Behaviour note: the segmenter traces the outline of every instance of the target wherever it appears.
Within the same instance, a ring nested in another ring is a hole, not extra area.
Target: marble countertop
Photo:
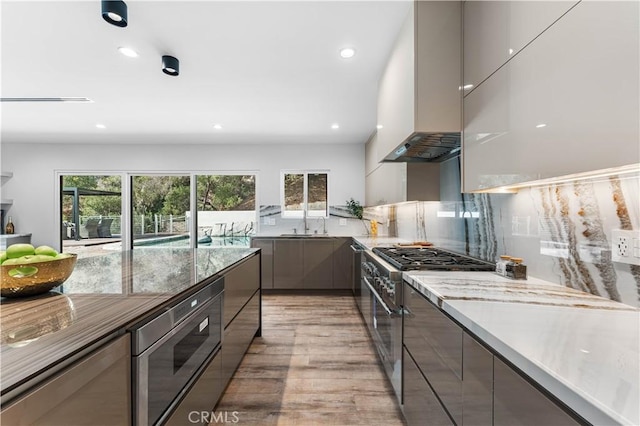
[[[420,272],[404,272],[403,277],[425,296],[468,330],[594,425],[615,424],[640,425],[639,401],[640,359],[640,309],[534,278],[526,280],[511,280],[489,272]]]
[[[245,247],[226,248],[137,248],[131,251],[79,259],[73,273],[65,283],[52,292],[28,298],[0,299],[0,366],[2,373],[0,380],[3,402],[14,388],[49,376],[59,369],[64,360],[108,338],[125,332],[126,326],[188,292],[195,291],[203,280],[221,273],[234,264],[256,253],[257,249]]]

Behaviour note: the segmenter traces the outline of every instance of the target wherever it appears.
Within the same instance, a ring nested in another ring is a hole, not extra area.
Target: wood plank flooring
[[[382,368],[352,295],[263,294],[263,320],[262,337],[255,338],[216,409],[217,419],[226,414],[228,420],[234,420],[233,412],[237,412],[237,425],[404,425],[403,419],[395,396]]]

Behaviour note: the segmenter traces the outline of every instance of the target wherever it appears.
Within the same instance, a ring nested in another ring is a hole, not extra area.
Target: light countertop
[[[492,272],[435,272],[421,271],[404,273],[403,277],[425,296],[490,347],[594,425],[616,424],[639,425],[640,335],[640,309],[534,278],[526,280],[512,280],[499,276]]]

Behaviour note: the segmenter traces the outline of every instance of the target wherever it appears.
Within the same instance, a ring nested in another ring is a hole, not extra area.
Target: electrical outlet
[[[629,231],[616,229],[618,230],[612,230],[611,236],[612,244],[612,261],[617,262],[638,265],[640,265],[640,247],[637,246],[640,244],[640,231]]]

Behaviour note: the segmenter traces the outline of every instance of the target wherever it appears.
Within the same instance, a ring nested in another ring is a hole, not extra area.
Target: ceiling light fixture
[[[355,54],[355,49],[348,47],[340,49],[340,56],[344,59],[352,58]]]
[[[98,123],[97,125],[96,123],[96,128],[102,129],[106,129],[106,126],[103,124]]]
[[[121,27],[126,27],[128,24],[127,10],[127,6],[124,1],[118,0],[102,0],[102,17],[109,23],[116,26]]]
[[[173,76],[179,76],[179,60],[173,56],[165,55],[162,58],[162,69],[164,73]]]
[[[139,56],[137,52],[131,48],[127,47],[120,47],[119,46],[118,51],[125,56],[132,58],[135,58]]]
[[[222,129],[222,126],[219,124],[214,124],[214,129],[218,130]]]
[[[545,123],[542,123],[535,126],[537,128],[543,128],[547,126]]]
[[[378,130],[383,128],[384,126],[380,124],[379,123],[376,127]]]
[[[335,130],[338,129],[339,129],[340,125],[339,127],[339,124],[335,123],[331,125],[331,128]]]

